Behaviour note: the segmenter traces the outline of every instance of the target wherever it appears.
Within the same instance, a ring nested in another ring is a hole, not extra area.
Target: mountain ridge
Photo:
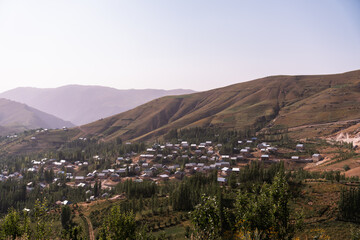
[[[72,127],[76,126],[71,123],[72,122],[65,121],[56,117],[28,106],[25,104],[19,103],[11,100],[0,98],[0,133],[1,135],[13,133],[17,133],[22,131],[40,128],[53,128]]]
[[[108,87],[99,86],[68,85],[57,88],[41,88],[23,87],[10,90],[0,94],[0,97],[5,98],[26,104],[30,106],[58,117],[72,122],[77,125],[82,125],[103,118],[117,114],[133,108],[156,98],[168,95],[175,95],[195,92],[193,90],[183,89],[166,90],[156,89],[130,89],[124,90]]]

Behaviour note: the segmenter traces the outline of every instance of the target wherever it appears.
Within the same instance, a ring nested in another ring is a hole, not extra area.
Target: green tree
[[[236,212],[236,220],[238,225],[237,228],[241,230],[246,229],[253,233],[257,232],[261,237],[261,239],[291,239],[293,236],[296,228],[300,227],[301,219],[297,219],[296,223],[290,223],[290,210],[288,204],[290,197],[286,177],[283,170],[280,170],[274,177],[273,182],[270,186],[266,183],[261,186],[259,192],[245,193],[238,195],[235,206]]]
[[[197,205],[194,210],[191,214],[192,223],[194,224],[195,232],[195,238],[200,239],[204,239],[208,240],[215,239],[219,239],[221,234],[221,216],[219,202],[216,197],[208,197],[203,195],[200,204]]]
[[[3,223],[1,227],[2,232],[5,237],[11,237],[11,239],[16,239],[16,238],[21,236],[22,234],[22,229],[20,225],[20,216],[18,212],[14,209],[12,207],[9,212],[5,217]]]
[[[69,206],[65,206],[62,208],[61,215],[61,220],[62,226],[65,230],[69,230],[71,225],[71,210]]]
[[[99,239],[104,240],[111,239],[128,240],[132,239],[136,239],[136,224],[134,216],[132,212],[125,213],[121,211],[119,206],[111,207],[110,213],[107,217],[102,226],[99,232]]]
[[[47,216],[47,201],[48,200],[44,199],[42,200],[44,201],[36,200],[34,208],[34,213],[35,227],[34,238],[37,240],[50,239],[51,237],[51,227],[52,223],[49,220]]]
[[[273,205],[273,212],[274,222],[273,226],[277,239],[284,239],[291,238],[294,233],[294,226],[290,224],[290,210],[288,205],[290,194],[289,196],[288,184],[285,177],[284,171],[279,171],[275,177],[272,184],[270,188],[270,193],[271,201]]]

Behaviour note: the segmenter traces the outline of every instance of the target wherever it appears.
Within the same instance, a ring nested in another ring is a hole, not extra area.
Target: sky
[[[120,89],[142,89],[146,88],[169,89],[181,88],[201,91],[272,75],[297,75],[338,73],[360,69],[360,0],[293,0],[268,0],[264,1],[254,0],[129,0],[125,1],[117,0],[64,0],[60,1],[42,0],[0,0],[0,92],[19,87],[31,87],[52,88],[71,84],[108,86]]]

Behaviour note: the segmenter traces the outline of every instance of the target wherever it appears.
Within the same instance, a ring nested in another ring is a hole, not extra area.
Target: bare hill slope
[[[206,127],[213,126],[230,129],[240,129],[246,127],[255,127],[259,129],[265,126],[273,126],[280,125],[290,127],[295,127],[310,124],[315,124],[360,118],[360,71],[353,71],[348,73],[329,75],[299,76],[273,76],[229,86],[204,92],[178,96],[170,96],[157,99],[128,111],[81,127],[84,134],[96,135],[108,139],[119,137],[126,139],[146,139],[163,135],[173,128],[188,128],[197,126]]]

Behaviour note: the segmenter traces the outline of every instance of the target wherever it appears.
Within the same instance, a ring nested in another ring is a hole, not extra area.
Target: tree
[[[47,201],[48,200],[44,199],[42,200],[44,201],[36,200],[34,208],[34,215],[35,225],[36,223],[35,229],[34,236],[36,240],[49,239],[50,239],[51,233],[51,222],[48,221],[47,216]]]
[[[66,205],[66,206],[63,207],[61,213],[61,220],[62,226],[65,230],[69,230],[71,225],[71,211],[70,207]]]
[[[196,239],[204,239],[208,240],[215,239],[219,239],[221,234],[221,215],[220,210],[219,203],[216,197],[208,197],[203,195],[201,199],[201,203],[196,206],[194,210],[191,214],[192,222],[194,224]]]
[[[119,205],[111,208],[110,213],[107,217],[104,223],[99,232],[99,240],[114,239],[124,240],[131,239],[136,239],[136,224],[134,216],[132,212],[125,213],[121,212]]]
[[[300,226],[301,221],[291,224],[290,221],[290,210],[288,204],[290,196],[288,190],[288,184],[283,170],[280,170],[273,179],[273,183],[269,186],[267,183],[263,184],[258,192],[240,194],[237,198],[235,206],[236,210],[236,219],[238,224],[237,228],[241,231],[246,229],[253,233],[259,234],[261,239],[291,239],[293,236],[296,228]]]
[[[290,224],[290,212],[288,204],[289,200],[288,184],[285,177],[284,171],[279,171],[277,175],[276,175],[270,188],[270,193],[271,201],[273,205],[274,225],[274,230],[277,236],[277,239],[285,239],[292,236],[294,232],[294,226]]]
[[[22,230],[20,224],[20,216],[18,212],[14,209],[12,208],[6,216],[5,215],[4,221],[0,229],[2,230],[4,236],[6,237],[10,237],[15,240],[16,238],[21,236],[22,234]]]

